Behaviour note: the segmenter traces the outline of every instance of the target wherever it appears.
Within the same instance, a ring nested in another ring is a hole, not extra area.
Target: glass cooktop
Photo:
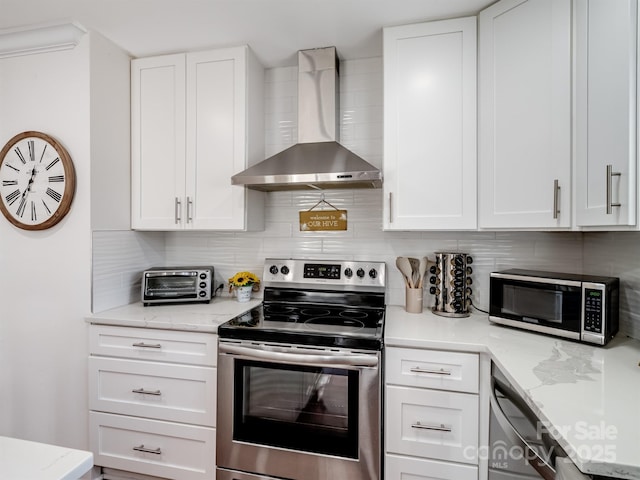
[[[223,338],[294,344],[377,350],[382,347],[384,319],[384,297],[373,298],[369,295],[339,293],[340,297],[346,300],[345,304],[324,304],[312,302],[298,302],[292,303],[267,301],[251,310],[225,323],[218,328],[218,335]],[[318,293],[312,293],[310,299],[317,299]]]

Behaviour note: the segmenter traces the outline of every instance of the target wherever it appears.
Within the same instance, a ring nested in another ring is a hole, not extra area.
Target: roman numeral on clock
[[[2,186],[18,185],[18,181],[16,180],[3,180],[2,182]]]
[[[35,147],[33,139],[28,141],[29,155],[30,159],[33,163],[35,160]]]
[[[58,175],[54,176],[50,176],[49,178],[49,182],[64,182],[64,175]]]
[[[36,220],[37,222],[37,216],[35,204],[32,200],[31,202],[31,220],[35,222]]]
[[[19,147],[15,147],[14,151],[19,158],[22,163],[26,165],[26,161]]]
[[[45,167],[46,170],[49,170],[51,168],[60,161],[60,158],[58,157],[56,157],[50,164]]]
[[[60,202],[62,195],[54,190],[50,188],[47,188],[46,193],[47,195],[57,202]]]
[[[42,152],[41,157],[39,161],[39,163],[41,163],[43,158],[46,151],[46,149],[48,145],[46,144],[45,144]]]
[[[16,189],[16,190],[12,192],[5,197],[7,203],[10,205],[17,199],[20,194],[20,193],[19,189]]]
[[[25,209],[26,203],[26,197],[22,197],[21,201],[16,212],[17,215],[21,217],[23,217]]]
[[[17,168],[11,165],[7,164],[7,167],[12,169],[17,172],[19,172],[21,171]]]
[[[45,209],[48,215],[51,215],[51,211],[47,205],[44,201],[44,199],[42,199],[42,202]]]

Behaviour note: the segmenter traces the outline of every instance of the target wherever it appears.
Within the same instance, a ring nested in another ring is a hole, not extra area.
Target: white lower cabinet
[[[422,479],[478,480],[479,412],[479,358],[477,354],[387,347],[385,361],[385,479]]]
[[[191,425],[118,415],[109,414],[92,411],[90,417],[91,441],[95,464],[169,479],[192,480],[213,479],[215,475],[215,429]]]
[[[410,458],[388,454],[385,459],[386,463],[385,473],[386,472],[385,480],[476,480],[478,477],[477,467],[469,465],[461,465],[438,461],[419,458]]]
[[[94,456],[94,464],[101,467],[169,479],[202,480],[215,478],[215,436],[217,368],[216,363],[216,338],[213,334],[98,325],[92,325],[90,331],[89,383],[90,443]]]

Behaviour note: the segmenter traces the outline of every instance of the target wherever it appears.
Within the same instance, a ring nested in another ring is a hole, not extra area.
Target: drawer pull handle
[[[139,342],[133,344],[134,347],[147,348],[159,349],[162,348],[161,344],[148,344],[143,342]]]
[[[144,445],[141,445],[137,447],[133,447],[133,450],[138,452],[154,454],[159,455],[162,453],[160,447],[156,448],[157,449],[152,449],[144,447]]]
[[[133,389],[132,391],[133,393],[150,395],[161,396],[161,391],[159,390],[151,391],[143,389],[145,388],[141,388],[139,389]]]
[[[426,425],[422,424],[419,422],[415,423],[417,424],[412,424],[411,427],[416,429],[431,430],[439,431],[444,432],[451,432],[453,428],[443,425],[445,424],[435,425]]]
[[[415,367],[410,369],[410,372],[414,373],[427,374],[445,375],[449,376],[453,373],[451,371],[442,369],[438,370],[430,369],[424,369],[419,367]]]

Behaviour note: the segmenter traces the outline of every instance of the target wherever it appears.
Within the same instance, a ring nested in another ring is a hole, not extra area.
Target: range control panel
[[[353,287],[366,287],[370,289],[384,289],[386,282],[386,267],[384,262],[354,261],[334,261],[290,259],[275,259],[271,258],[265,260],[263,279],[265,286],[277,284],[298,284],[306,286],[314,286],[327,288],[334,287],[348,288]]]

